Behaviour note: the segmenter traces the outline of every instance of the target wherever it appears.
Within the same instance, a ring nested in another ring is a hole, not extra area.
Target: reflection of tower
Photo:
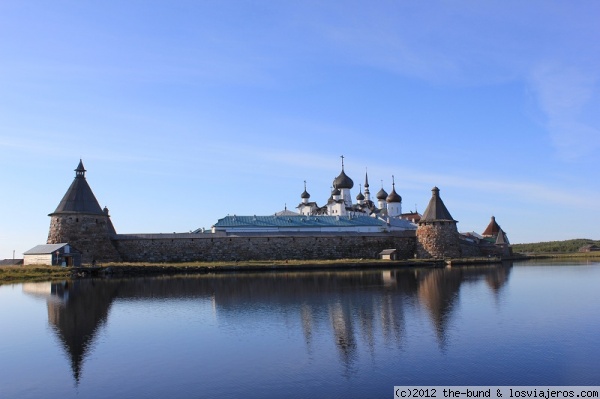
[[[445,334],[451,311],[458,294],[460,287],[462,275],[462,270],[458,269],[434,269],[425,273],[419,283],[418,297],[428,310],[436,331],[440,343],[443,347],[446,339]]]
[[[83,361],[91,349],[98,327],[106,322],[108,314],[112,301],[116,295],[116,284],[103,281],[100,285],[91,280],[77,280],[72,282],[52,284],[52,295],[59,298],[63,298],[63,302],[50,299],[47,301],[48,321],[55,331],[70,359],[74,380],[78,383],[80,378]]]
[[[497,294],[503,286],[507,283],[510,272],[512,266],[512,262],[502,262],[502,266],[491,268],[485,276],[486,282],[493,292]]]
[[[305,339],[309,347],[312,341],[313,323],[313,318],[312,311],[311,307],[304,303],[301,307],[301,314],[302,326]]]
[[[400,347],[402,336],[402,332],[404,328],[404,309],[401,296],[397,292],[391,291],[386,291],[384,296],[381,298],[380,315],[381,319],[382,331],[384,338],[387,342],[395,342],[399,348]]]
[[[348,366],[352,363],[356,353],[356,343],[352,323],[352,316],[347,303],[342,303],[338,301],[334,303],[330,309],[330,317],[337,346],[341,357],[346,366]]]
[[[375,308],[375,304],[369,301],[358,308],[358,318],[360,329],[361,334],[363,339],[366,343],[370,349],[372,356],[375,352],[375,324],[374,315],[376,310]]]

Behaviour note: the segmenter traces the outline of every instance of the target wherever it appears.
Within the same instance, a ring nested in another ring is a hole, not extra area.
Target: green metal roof
[[[385,222],[378,219],[366,216],[356,216],[352,217],[346,216],[307,216],[303,215],[295,216],[236,216],[234,215],[219,219],[215,226],[216,228],[237,227],[263,228],[300,227],[346,227],[369,226],[386,226]]]

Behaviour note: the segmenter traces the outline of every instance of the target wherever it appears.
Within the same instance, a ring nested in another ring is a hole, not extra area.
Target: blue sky
[[[461,231],[483,231],[493,214],[513,243],[582,238],[600,239],[598,157],[600,143],[600,3],[594,1],[377,1],[300,1],[0,1],[0,183],[1,189],[0,258],[20,257],[29,248],[46,241],[51,214],[69,186],[81,157],[87,170],[87,178],[101,206],[108,206],[118,233],[184,232],[211,225],[226,214],[265,215],[298,205],[305,181],[312,200],[325,204],[332,181],[340,172],[340,155],[345,155],[345,171],[355,181],[354,197],[368,167],[371,191],[390,190],[392,174],[405,211],[425,209],[435,184]]]

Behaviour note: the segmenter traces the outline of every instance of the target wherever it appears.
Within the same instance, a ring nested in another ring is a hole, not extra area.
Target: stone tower
[[[51,221],[47,244],[69,243],[76,249],[82,252],[82,263],[89,263],[93,261],[112,262],[120,261],[121,257],[112,243],[111,239],[116,233],[109,216],[107,208],[102,209],[99,204],[85,178],[85,170],[80,159],[74,180],[54,212],[50,214]]]
[[[456,226],[457,221],[453,219],[439,195],[439,189],[435,186],[432,190],[432,197],[422,217],[418,223],[417,234],[417,257],[422,258],[457,258],[461,256],[460,243],[458,231]]]

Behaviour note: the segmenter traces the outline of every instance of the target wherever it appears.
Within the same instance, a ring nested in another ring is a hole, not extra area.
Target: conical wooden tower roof
[[[427,207],[420,220],[419,223],[438,221],[450,221],[457,222],[452,217],[439,195],[439,190],[436,186],[432,190],[432,196]]]
[[[482,236],[487,237],[497,236],[501,229],[497,222],[496,221],[494,216],[492,216],[490,222],[482,234]]]
[[[81,159],[76,170],[75,168],[76,174],[75,178],[56,209],[50,216],[57,214],[68,213],[79,213],[105,215],[104,214],[85,177],[86,170],[84,168]]]

